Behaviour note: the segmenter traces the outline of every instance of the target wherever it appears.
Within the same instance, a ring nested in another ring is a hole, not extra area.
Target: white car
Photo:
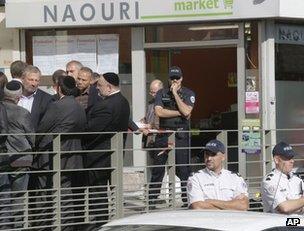
[[[102,227],[101,231],[132,231],[164,230],[185,231],[191,230],[195,231],[197,230],[210,231],[260,231],[264,230],[271,231],[281,231],[298,230],[296,231],[304,230],[304,217],[273,214],[254,212],[232,211],[195,210],[181,210],[179,211],[168,211],[148,213],[134,216],[127,217],[112,221]],[[285,226],[290,225],[299,225],[297,226]]]

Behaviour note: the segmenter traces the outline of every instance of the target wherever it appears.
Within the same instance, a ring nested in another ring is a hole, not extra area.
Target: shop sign
[[[212,20],[237,19],[269,16],[274,14],[273,10],[276,3],[270,2],[256,3],[252,0],[117,0],[113,1],[105,0],[59,0],[49,1],[34,0],[30,1],[22,0],[7,0],[6,7],[6,19],[7,27],[48,27],[98,25],[131,24],[142,24],[160,22],[179,22]]]
[[[304,26],[300,26],[286,25],[278,24],[276,28],[276,33],[277,33],[276,37],[276,41],[277,43],[294,44],[303,45],[304,43]]]

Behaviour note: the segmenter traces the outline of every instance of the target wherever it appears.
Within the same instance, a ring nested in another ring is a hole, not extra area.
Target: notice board
[[[107,34],[103,35],[99,34],[100,35],[78,35],[56,36],[33,36],[33,65],[37,66],[41,71],[43,75],[52,75],[54,71],[61,69],[65,70],[66,63],[72,60],[80,61],[83,65],[90,68],[95,72],[101,73],[110,72],[118,73],[119,57],[119,34]]]

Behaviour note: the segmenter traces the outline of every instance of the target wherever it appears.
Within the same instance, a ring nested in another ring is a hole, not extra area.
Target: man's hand
[[[139,131],[141,132],[146,136],[148,136],[150,132],[149,133],[149,129],[144,128],[140,128]]]
[[[179,89],[180,85],[178,83],[174,82],[173,82],[170,87],[170,89],[173,94],[177,94],[177,90]]]
[[[237,200],[241,200],[246,198],[247,197],[243,194],[241,194],[239,195],[233,199]]]

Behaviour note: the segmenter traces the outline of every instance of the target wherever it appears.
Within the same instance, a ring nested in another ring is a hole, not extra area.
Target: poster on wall
[[[258,119],[246,119],[242,121],[242,152],[248,154],[260,154],[261,152],[261,137],[260,124],[260,120]]]
[[[258,114],[259,112],[259,92],[257,91],[253,91],[255,92],[246,92],[245,97],[245,110],[246,114]]]
[[[118,73],[119,71],[119,57],[118,53],[119,49],[119,35],[115,34],[107,34],[105,35],[97,35],[98,53],[97,57],[98,56],[97,60],[98,64],[97,68],[97,72],[103,74],[101,73],[111,72]]]
[[[52,75],[54,71],[61,69],[65,70],[66,63],[72,60],[80,61],[85,66],[91,68],[94,72],[97,71],[98,73],[113,72],[118,73],[119,69],[118,67],[119,63],[119,35],[113,34],[108,34],[104,35],[86,35],[40,36],[33,36],[33,65],[37,66],[41,71],[43,75]]]
[[[77,60],[81,60],[81,63],[85,66],[90,68],[94,71],[96,71],[97,66],[96,57],[97,46],[96,41],[96,36],[94,35],[80,35],[82,36],[77,36],[77,52],[74,59]]]
[[[75,53],[77,52],[77,48],[76,37],[74,36],[56,36],[55,39],[56,51],[55,60],[55,64],[54,71],[58,69],[62,69],[65,70],[65,67],[66,63],[74,59],[75,59]]]
[[[54,72],[54,68],[56,64],[55,59],[56,50],[55,43],[55,37],[53,36],[33,36],[33,65],[37,66],[44,75],[50,75]]]

